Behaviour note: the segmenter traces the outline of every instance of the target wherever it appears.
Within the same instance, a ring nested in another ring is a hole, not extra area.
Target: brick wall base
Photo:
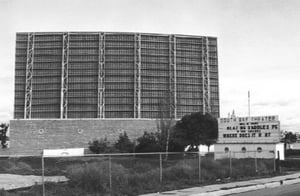
[[[9,135],[10,139],[9,148],[4,151],[0,149],[0,154],[23,155],[27,154],[40,155],[43,149],[75,148],[88,148],[88,142],[97,139],[106,137],[112,144],[118,139],[119,135],[125,131],[132,141],[141,136],[145,131],[150,132],[157,132],[157,120],[151,120],[115,119],[104,119],[100,120],[92,119],[82,119],[78,120],[70,119],[65,120],[53,119],[49,120],[10,120],[10,131]]]

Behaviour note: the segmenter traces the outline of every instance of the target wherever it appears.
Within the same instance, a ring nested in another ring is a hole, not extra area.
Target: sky
[[[0,122],[7,122],[13,118],[15,37],[17,32],[23,31],[27,32],[46,31],[85,31],[136,32],[216,36],[218,40],[219,74],[220,84],[220,117],[225,117],[234,110],[237,116],[248,116],[248,90],[251,95],[250,103],[252,116],[269,115],[279,115],[282,130],[300,132],[300,91],[298,85],[300,85],[300,24],[300,1],[296,0],[46,0],[0,0],[0,92]]]

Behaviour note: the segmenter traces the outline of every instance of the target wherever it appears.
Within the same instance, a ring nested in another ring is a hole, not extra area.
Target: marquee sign
[[[218,143],[276,143],[280,141],[280,123],[277,116],[260,116],[256,117],[247,117],[225,118],[218,118],[219,134]]]
[[[84,156],[84,148],[68,148],[66,149],[44,149],[43,152],[43,156],[46,157],[65,157],[80,156]]]

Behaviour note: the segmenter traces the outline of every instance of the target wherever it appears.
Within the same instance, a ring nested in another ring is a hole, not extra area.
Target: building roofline
[[[224,143],[218,142],[213,145],[218,144],[226,144],[224,145],[229,144],[243,145],[254,144],[274,144],[283,143],[281,142],[242,142],[238,143],[230,142]]]
[[[111,121],[114,120],[122,120],[126,121],[131,120],[137,121],[141,120],[150,121],[160,121],[161,119],[142,118],[106,118],[102,119],[98,118],[69,118],[65,119],[55,118],[39,119],[40,118],[33,118],[29,119],[11,119],[10,121],[40,121],[44,120],[45,121],[51,121],[55,120],[59,121],[59,120],[63,121],[74,120],[100,120],[98,121],[105,120]],[[173,119],[176,121],[181,120],[179,119]],[[167,118],[166,120],[168,120]]]
[[[16,32],[17,35],[27,34],[30,33],[34,33],[37,35],[55,34],[61,34],[65,33],[74,34],[97,34],[101,33],[110,34],[126,34],[130,35],[134,34],[151,35],[162,36],[166,36],[173,35],[177,37],[188,38],[199,38],[206,37],[216,39],[218,38],[215,36],[206,36],[196,35],[178,34],[170,34],[156,33],[152,33],[134,32],[114,32],[96,31],[60,31],[54,32],[56,31],[50,32],[46,32],[38,31],[36,32]]]

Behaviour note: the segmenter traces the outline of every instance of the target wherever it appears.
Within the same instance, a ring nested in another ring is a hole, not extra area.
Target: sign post
[[[45,193],[45,189],[44,174],[44,168],[45,170],[44,166],[45,168],[44,163],[44,153],[42,153],[42,182],[43,196],[47,195]]]
[[[84,148],[70,148],[68,149],[44,149],[42,153],[42,180],[43,196],[46,196],[45,189],[45,178],[44,174],[45,168],[45,157],[65,157],[80,156],[84,156]]]

